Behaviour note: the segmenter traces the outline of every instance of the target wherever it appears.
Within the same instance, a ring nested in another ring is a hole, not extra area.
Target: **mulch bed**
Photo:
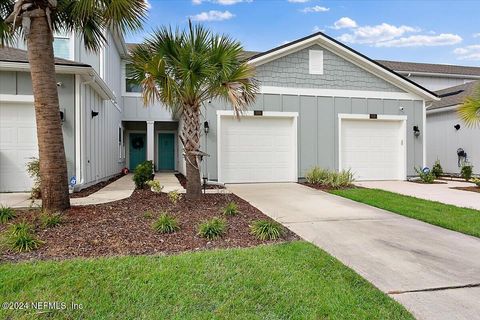
[[[472,187],[452,187],[449,189],[453,189],[460,190],[473,192],[480,193],[480,187],[474,186],[470,186]]]
[[[73,207],[64,213],[63,223],[55,228],[45,229],[38,227],[38,210],[29,210],[17,211],[18,216],[13,222],[25,220],[35,223],[37,236],[46,243],[35,251],[24,253],[0,252],[0,261],[12,261],[53,259],[58,260],[79,257],[88,257],[130,255],[163,254],[218,248],[241,247],[249,247],[267,243],[289,241],[299,238],[287,229],[284,238],[276,241],[261,241],[251,235],[249,226],[252,221],[259,219],[271,219],[242,199],[232,194],[206,194],[198,201],[187,201],[184,197],[174,206],[168,199],[167,193],[154,193],[149,190],[135,190],[131,197],[115,202],[93,206]],[[197,226],[202,221],[222,214],[222,210],[229,201],[237,202],[240,213],[232,217],[226,217],[228,224],[228,232],[220,239],[209,241],[197,235]],[[162,211],[167,211],[178,219],[181,229],[173,234],[160,234],[153,231],[151,225]],[[146,215],[146,211],[153,211],[153,218]],[[0,225],[0,233],[6,229],[7,225]]]
[[[187,187],[187,181],[186,177],[182,174],[180,173],[176,173],[175,175],[179,181],[179,182],[184,189],[188,188]],[[221,185],[207,185],[209,184],[205,185],[205,189],[225,189],[225,187]],[[202,185],[202,190],[204,187],[202,183]]]
[[[419,184],[447,184],[447,182],[435,181],[431,183],[427,183],[420,180],[411,180],[410,182],[416,183]]]
[[[342,188],[333,188],[323,185],[314,184],[306,182],[299,182],[299,184],[303,185],[316,189],[328,192],[328,191],[335,190],[349,189],[360,188],[362,188],[358,186],[352,185],[348,187]]]
[[[79,198],[86,197],[96,192],[115,181],[124,176],[122,175],[124,174],[119,174],[105,181],[103,181],[89,187],[83,189],[77,192],[70,194],[70,198]]]

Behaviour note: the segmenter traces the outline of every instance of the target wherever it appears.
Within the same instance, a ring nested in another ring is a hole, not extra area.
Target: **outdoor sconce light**
[[[60,112],[60,119],[62,123],[65,122],[65,111],[63,110],[61,111]]]
[[[99,115],[99,112],[93,111],[92,109],[91,113],[91,117],[93,118]]]
[[[204,124],[204,130],[205,134],[208,134],[209,130],[209,125],[208,121],[205,121]]]
[[[420,135],[420,130],[418,126],[414,126],[413,129],[415,137],[419,137]]]
[[[454,124],[454,128],[458,131],[461,127],[460,124],[456,124],[455,126]]]

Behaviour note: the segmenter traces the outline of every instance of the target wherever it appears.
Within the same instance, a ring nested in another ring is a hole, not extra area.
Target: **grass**
[[[462,208],[436,202],[376,189],[355,188],[355,189],[334,190],[330,191],[331,193],[379,208],[445,228],[480,238],[480,211],[472,209]]]
[[[329,255],[312,245],[305,242],[298,241],[289,243],[241,249],[207,251],[162,257],[148,257],[144,256],[62,261],[58,262],[53,261],[15,264],[0,264],[0,295],[3,301],[56,301],[81,304],[82,310],[58,310],[36,315],[34,310],[0,310],[0,318],[31,319],[204,319],[414,319],[411,315],[400,305]]]

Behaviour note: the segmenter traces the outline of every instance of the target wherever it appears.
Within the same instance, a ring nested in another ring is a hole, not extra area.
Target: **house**
[[[202,107],[202,150],[207,154],[202,165],[202,174],[205,178],[226,183],[296,181],[304,177],[307,170],[316,165],[337,170],[351,169],[359,180],[403,180],[415,174],[414,167],[426,165],[426,106],[439,99],[436,94],[408,78],[369,58],[322,33],[315,34],[262,53],[245,52],[245,57],[256,69],[256,76],[262,85],[256,103],[240,120],[235,119],[228,104],[221,101],[212,101]],[[108,32],[108,46],[96,55],[85,51],[80,40],[74,37],[58,36],[54,43],[57,60],[57,73],[69,175],[76,178],[78,189],[109,178],[125,166],[131,169],[146,159],[154,161],[156,170],[172,170],[185,171],[178,131],[182,124],[160,105],[144,107],[139,87],[127,77],[127,46],[120,35]],[[24,170],[25,162],[36,154],[35,120],[33,110],[33,100],[25,52],[12,49],[0,49],[0,192],[28,190],[31,183]],[[24,57],[18,60],[15,55]]]

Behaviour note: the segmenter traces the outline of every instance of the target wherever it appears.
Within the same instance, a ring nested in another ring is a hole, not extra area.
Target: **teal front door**
[[[129,154],[130,162],[129,168],[132,172],[136,167],[136,166],[146,160],[146,134],[142,133],[130,133],[129,138]]]
[[[175,150],[174,141],[174,133],[160,133],[158,139],[158,170],[175,170],[175,157],[174,148]]]

